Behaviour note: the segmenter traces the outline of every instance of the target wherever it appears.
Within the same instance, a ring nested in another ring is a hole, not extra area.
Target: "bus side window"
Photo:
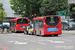
[[[43,28],[43,20],[39,20],[39,24],[40,28]]]
[[[37,19],[35,22],[35,28],[38,28],[39,22]]]
[[[38,20],[36,20],[36,28],[38,28]]]
[[[16,27],[16,22],[13,22],[13,26]]]
[[[13,26],[13,22],[10,22],[10,26]]]

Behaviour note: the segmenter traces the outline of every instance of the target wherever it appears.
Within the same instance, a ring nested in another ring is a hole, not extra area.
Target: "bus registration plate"
[[[54,33],[56,32],[52,32],[50,33]]]
[[[20,26],[20,28],[25,28],[25,26]]]

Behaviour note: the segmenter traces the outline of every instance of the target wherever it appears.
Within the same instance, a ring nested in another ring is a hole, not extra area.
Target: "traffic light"
[[[33,18],[33,15],[32,16]]]
[[[36,16],[36,14],[32,15],[32,18],[35,18]]]
[[[31,16],[31,17],[33,21],[34,15]]]
[[[33,15],[36,17],[36,14]]]

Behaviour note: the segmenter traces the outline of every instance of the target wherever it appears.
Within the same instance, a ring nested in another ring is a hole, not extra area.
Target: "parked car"
[[[67,21],[63,20],[65,21],[61,21],[63,31],[64,30],[69,30],[67,29],[71,30],[75,29],[75,21],[70,20],[69,22],[66,20]]]
[[[27,26],[25,30],[24,29],[24,34],[29,34],[33,35],[33,24],[29,24],[31,25]]]

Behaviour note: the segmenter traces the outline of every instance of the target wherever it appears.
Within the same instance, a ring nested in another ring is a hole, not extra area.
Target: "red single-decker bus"
[[[34,34],[39,35],[50,35],[59,36],[57,35],[62,34],[61,21],[61,16],[53,15],[48,15],[50,16],[45,16],[41,17],[33,18],[34,26]]]
[[[28,25],[29,27],[30,20],[28,18],[24,17],[18,17],[20,18],[11,19],[10,22],[10,30],[11,32],[24,31],[24,30]]]

